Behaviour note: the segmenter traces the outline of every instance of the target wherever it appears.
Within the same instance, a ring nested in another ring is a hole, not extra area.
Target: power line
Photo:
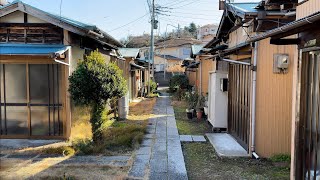
[[[175,9],[187,6],[194,3],[199,2],[198,0],[191,2],[178,7],[173,7],[173,9]]]
[[[147,13],[142,16],[134,20],[129,22],[129,23],[123,25],[109,31],[107,32],[111,32],[126,26],[139,20],[143,18],[148,15],[150,14],[148,13]]]
[[[208,16],[209,17],[215,16],[216,17],[221,17],[221,15],[213,15],[205,14],[195,13],[191,13],[181,12],[175,11],[171,13],[183,14],[192,15]]]
[[[211,20],[213,19],[209,19],[197,17],[193,17],[181,16],[174,15],[170,15],[168,16],[178,17],[190,19],[196,19],[207,20]]]

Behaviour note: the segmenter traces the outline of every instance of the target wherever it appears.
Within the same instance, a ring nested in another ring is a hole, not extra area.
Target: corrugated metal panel
[[[257,82],[256,127],[256,152],[263,157],[269,157],[275,154],[284,153],[290,153],[291,141],[291,123],[292,99],[293,71],[293,61],[295,57],[295,51],[297,50],[297,46],[293,45],[289,46],[282,46],[270,45],[270,39],[266,39],[259,42],[257,73]],[[289,54],[291,63],[287,74],[273,74],[273,55],[277,53],[282,53]]]
[[[297,7],[297,14],[296,18],[299,19],[303,18],[319,11],[320,11],[320,1],[318,0],[310,0],[302,4]]]
[[[258,9],[255,8],[259,5],[259,3],[251,2],[248,3],[230,3],[229,5],[237,11],[244,13],[253,12],[258,12]]]
[[[193,45],[191,46],[192,52],[193,55],[197,55],[202,49],[204,46],[205,45]]]
[[[67,50],[68,48],[68,46],[60,45],[50,45],[40,44],[42,45],[34,44],[0,44],[0,54],[3,55],[44,55],[48,55],[52,53],[63,52]]]

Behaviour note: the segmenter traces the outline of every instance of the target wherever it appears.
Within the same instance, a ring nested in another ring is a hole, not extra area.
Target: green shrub
[[[105,59],[98,51],[94,51],[88,57],[87,55],[85,60],[79,61],[77,68],[69,78],[70,85],[69,90],[72,98],[76,105],[82,105],[91,107],[91,117],[90,122],[92,126],[93,141],[97,141],[101,139],[102,135],[102,131],[105,120],[103,117],[105,110],[106,105],[111,98],[119,98],[125,95],[127,89],[126,82],[122,75],[122,72],[116,64],[112,63],[106,64]]]
[[[171,78],[169,81],[169,87],[171,90],[178,89],[186,89],[188,87],[189,83],[188,77],[185,75],[176,75],[172,77]]]
[[[199,96],[198,93],[189,91],[187,93],[186,91],[184,98],[188,104],[188,108],[191,109],[195,109],[199,100]]]
[[[177,89],[177,91],[173,93],[173,98],[179,101],[180,101],[184,98],[186,91],[185,89]]]
[[[151,79],[150,80],[150,91],[149,95],[151,93],[152,95],[155,91],[156,93],[157,87],[157,83]],[[147,84],[148,86],[148,83]]]

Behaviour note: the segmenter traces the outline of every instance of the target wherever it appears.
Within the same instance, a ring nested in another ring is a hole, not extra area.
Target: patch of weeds
[[[157,93],[150,93],[145,97],[150,98],[154,98],[159,97],[159,94]]]
[[[67,146],[62,146],[60,147],[53,147],[47,148],[43,150],[42,149],[42,153],[49,154],[58,154],[66,156],[71,156],[75,154],[75,149],[74,151],[73,147]]]
[[[114,151],[130,151],[137,147],[142,141],[144,135],[146,130],[146,126],[145,125],[131,124],[132,125],[128,124],[125,125],[120,123],[117,127],[113,127],[104,132],[103,136],[104,142],[106,149]]]
[[[81,140],[73,141],[73,146],[76,150],[78,154],[82,154],[86,155],[91,154],[97,154],[114,155],[120,153],[126,153],[131,151],[138,147],[141,143],[146,130],[146,125],[132,124],[127,124],[123,122],[115,123],[115,127],[113,126],[108,128],[103,131],[103,136],[102,140],[96,143],[91,140]]]
[[[273,156],[269,159],[273,162],[288,162],[288,164],[291,160],[291,156],[288,154],[278,154]]]
[[[205,179],[211,180],[220,179],[284,179],[289,179],[290,175],[290,170],[285,168],[280,168],[276,167],[269,161],[264,159],[260,160],[256,160],[248,158],[220,158],[216,156],[214,149],[211,144],[207,142],[208,143],[183,143],[182,145],[188,176],[190,180]]]
[[[187,108],[185,103],[172,103],[173,107],[174,105],[174,110],[176,119],[177,127],[180,135],[203,135],[206,133],[211,131],[210,125],[208,124],[206,120],[198,120],[196,119],[190,120],[187,118],[186,109]]]

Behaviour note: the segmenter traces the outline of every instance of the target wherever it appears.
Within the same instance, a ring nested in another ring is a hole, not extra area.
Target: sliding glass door
[[[62,78],[61,79],[62,69],[61,65],[55,64],[0,64],[0,96],[1,104],[0,115],[1,119],[0,124],[1,136],[8,136],[35,137],[42,136],[63,136],[63,107],[61,90]]]

